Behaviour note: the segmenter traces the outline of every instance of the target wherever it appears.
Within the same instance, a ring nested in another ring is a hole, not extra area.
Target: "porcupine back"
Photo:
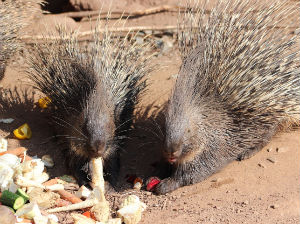
[[[32,18],[33,12],[37,12],[37,6],[33,6],[41,3],[43,1],[34,0],[36,1],[14,0],[7,0],[0,3],[0,79],[4,74],[6,64],[9,59],[20,47],[19,34],[20,36],[20,30],[28,24]]]
[[[217,1],[208,16],[206,7],[213,2],[208,0],[196,5],[197,10],[196,14],[190,11],[184,14],[179,25],[179,44],[183,58],[192,52],[198,46],[201,50],[201,55],[196,60],[195,72],[181,79],[187,79],[195,85],[186,91],[192,91],[191,98],[196,98],[202,94],[211,95],[217,95],[230,111],[249,120],[256,119],[261,123],[271,124],[288,120],[299,123],[300,106],[299,102],[300,92],[300,79],[299,34],[292,33],[299,22],[299,2],[285,1],[264,2],[245,0]],[[181,81],[176,83],[180,85]]]
[[[47,43],[36,46],[34,55],[30,59],[30,67],[29,76],[33,81],[36,88],[51,99],[51,107],[53,111],[52,121],[59,127],[63,128],[57,136],[65,139],[70,157],[70,166],[81,173],[83,165],[92,158],[100,156],[105,160],[104,169],[106,174],[111,174],[118,170],[118,163],[119,151],[131,123],[134,107],[138,100],[139,95],[145,90],[147,80],[146,76],[151,68],[148,62],[151,56],[145,53],[149,50],[150,44],[139,44],[134,41],[133,33],[129,32],[123,37],[119,34],[114,34],[106,24],[103,28],[95,28],[94,38],[87,48],[83,48],[78,41],[78,33],[67,33],[63,28],[58,29],[60,37],[52,39]],[[105,142],[105,151],[98,153],[93,147],[101,142]]]

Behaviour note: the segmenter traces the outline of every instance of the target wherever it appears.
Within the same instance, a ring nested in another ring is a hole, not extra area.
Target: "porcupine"
[[[85,48],[79,45],[77,32],[71,33],[60,27],[59,36],[51,43],[38,44],[35,49],[35,53],[31,57],[29,61],[30,68],[29,76],[34,83],[34,86],[46,96],[50,98],[51,120],[57,132],[56,136],[66,144],[63,148],[66,152],[66,159],[69,167],[80,184],[88,184],[90,175],[88,162],[95,157],[102,157],[104,162],[104,177],[112,186],[116,188],[120,166],[120,152],[124,146],[124,142],[132,121],[134,108],[139,96],[146,88],[147,75],[152,68],[148,62],[152,55],[147,52],[150,48],[150,44],[138,44],[133,34],[129,33],[124,37],[114,34],[106,24],[102,29],[104,33],[100,35],[100,28],[95,30],[93,41]]]
[[[0,80],[4,75],[7,62],[15,52],[19,49],[21,45],[19,40],[20,30],[28,25],[37,9],[34,5],[43,3],[42,1],[34,0],[36,1],[14,0],[8,0],[4,1],[0,1]]]
[[[220,1],[213,6],[209,16],[205,8],[209,1],[202,5],[198,4],[199,9],[195,13],[189,10],[183,15],[179,27],[179,46],[182,56],[182,64],[166,110],[166,124],[165,145],[163,153],[165,159],[167,175],[156,187],[155,192],[163,195],[180,187],[200,182],[219,170],[232,161],[246,159],[264,147],[277,132],[285,125],[299,125],[300,105],[299,107],[300,91],[299,50],[297,44],[298,36],[297,32],[290,33],[291,24],[295,26],[300,3],[280,1],[265,4],[254,1],[232,0],[234,1]],[[283,23],[289,19],[291,23]]]

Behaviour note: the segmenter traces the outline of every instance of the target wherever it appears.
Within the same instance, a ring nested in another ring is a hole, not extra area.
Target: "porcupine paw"
[[[159,195],[161,195],[171,192],[180,187],[180,186],[178,182],[179,181],[177,181],[172,178],[165,178],[167,179],[163,179],[155,188],[154,192]]]

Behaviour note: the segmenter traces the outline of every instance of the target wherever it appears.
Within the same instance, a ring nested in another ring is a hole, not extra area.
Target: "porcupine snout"
[[[164,157],[168,162],[172,164],[176,162],[180,156],[182,152],[181,148],[182,148],[180,143],[173,143],[165,147],[164,152]]]

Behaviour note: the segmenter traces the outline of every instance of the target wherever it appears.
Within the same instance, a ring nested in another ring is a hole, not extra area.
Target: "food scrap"
[[[32,136],[32,132],[28,124],[26,123],[22,125],[13,131],[14,134],[16,138],[22,140],[26,139],[30,139]]]

